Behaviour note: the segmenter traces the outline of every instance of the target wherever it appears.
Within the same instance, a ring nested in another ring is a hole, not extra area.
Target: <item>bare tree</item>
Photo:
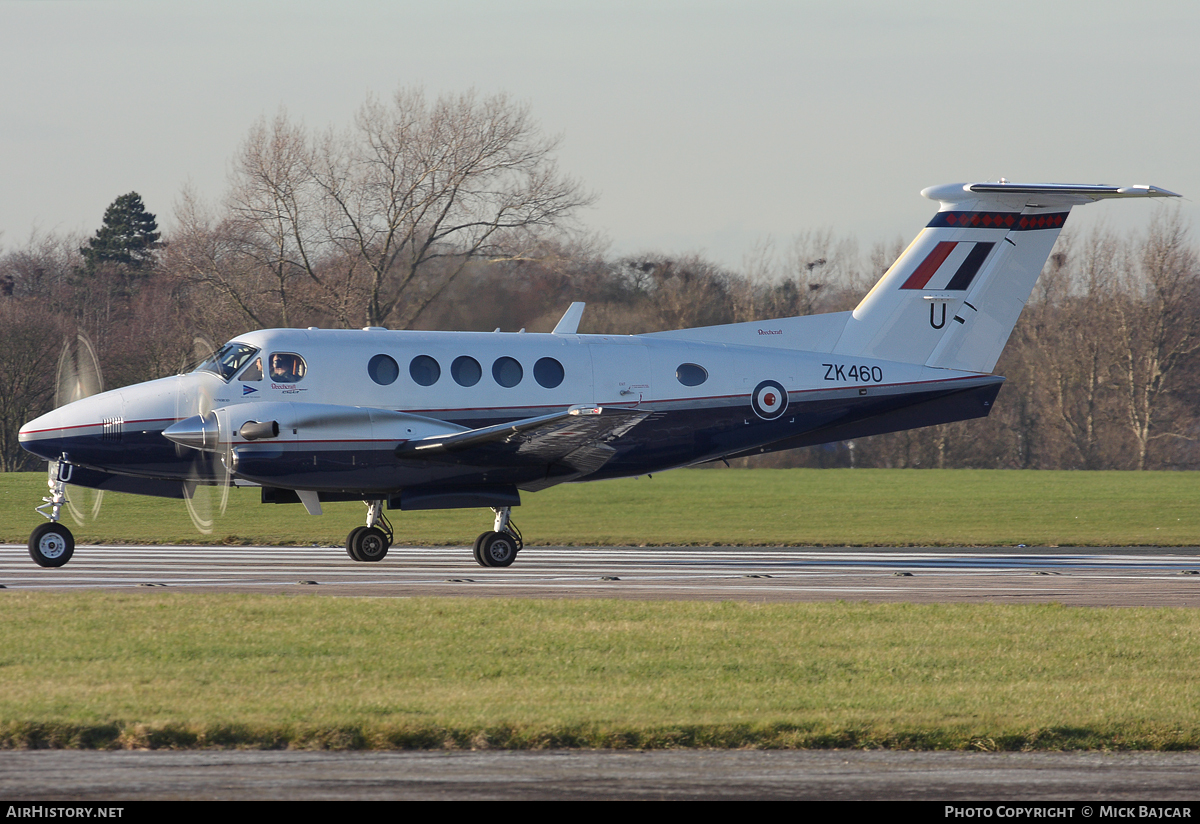
[[[773,317],[788,317],[851,309],[875,280],[863,269],[857,243],[852,237],[840,238],[826,229],[818,231],[804,231],[795,235],[781,257],[776,254],[774,242],[769,239],[757,245],[743,263],[744,278],[730,282],[730,292],[736,320],[744,321]]]
[[[646,320],[651,324],[650,328],[638,330],[677,329],[728,323],[733,319],[733,305],[730,295],[731,274],[699,255],[690,254],[679,258],[656,255],[624,259],[618,262],[623,278],[635,289],[639,299],[647,304]]]
[[[186,190],[176,208],[177,227],[163,256],[162,266],[171,276],[194,286],[203,295],[204,309],[210,325],[222,325],[216,316],[232,314],[242,326],[248,323],[260,327],[288,324],[291,305],[288,291],[280,286],[277,279],[279,270],[263,253],[264,236],[247,223],[226,215],[220,216],[205,209],[190,191]]]
[[[1135,258],[1125,268],[1124,296],[1115,304],[1117,353],[1114,368],[1120,386],[1126,429],[1135,438],[1135,469],[1145,469],[1151,442],[1166,438],[1187,439],[1193,416],[1180,409],[1171,410],[1175,378],[1190,356],[1200,350],[1200,273],[1194,249],[1188,244],[1186,227],[1178,210],[1158,214]]]
[[[38,299],[6,297],[0,299],[0,471],[14,471],[34,467],[39,461],[21,448],[18,441],[18,431],[21,425],[49,409],[53,401],[56,364],[62,344],[62,324]]]
[[[1121,257],[1119,243],[1109,233],[1097,233],[1085,244],[1077,266],[1072,266],[1073,244],[1065,243],[1051,258],[1048,268],[1055,273],[1072,270],[1068,283],[1063,283],[1063,293],[1047,301],[1053,308],[1055,346],[1042,350],[1038,365],[1050,380],[1049,404],[1065,427],[1067,438],[1083,469],[1098,469],[1104,466],[1115,450],[1106,447],[1105,439],[1112,417],[1112,390],[1111,366],[1114,356],[1113,335],[1105,333],[1115,325],[1114,309],[1119,299],[1116,279]],[[1067,279],[1043,275],[1049,285]]]
[[[58,236],[35,229],[24,245],[0,255],[0,296],[28,297],[33,296],[54,302],[57,307],[71,283],[75,273],[83,263],[79,253],[80,237],[75,235]]]
[[[411,325],[472,260],[516,260],[537,254],[547,231],[560,228],[592,198],[577,182],[559,174],[552,158],[558,140],[543,136],[526,107],[500,95],[481,98],[471,93],[428,100],[420,89],[401,89],[387,103],[371,98],[361,108],[352,127],[315,136],[282,114],[253,128],[237,159],[224,230],[238,239],[238,259],[253,262],[278,302],[282,323],[292,322],[296,300],[319,306],[340,324]],[[255,319],[260,314],[245,294],[245,271],[209,266],[206,276]]]

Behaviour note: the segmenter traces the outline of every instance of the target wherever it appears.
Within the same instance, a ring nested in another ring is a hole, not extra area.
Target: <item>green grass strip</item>
[[[1084,609],[1055,606],[898,605],[334,598],[170,593],[70,594],[0,591],[0,747],[145,748],[233,747],[330,749],[628,747],[891,748],[965,750],[1200,749],[1200,685],[1193,670],[1200,646],[1200,611],[1187,609]]]
[[[1192,546],[1200,544],[1200,473],[964,470],[742,470],[704,469],[674,471],[641,478],[566,485],[524,497],[514,516],[532,545],[1015,546]],[[341,545],[350,529],[363,522],[364,507],[357,503],[326,505],[323,517],[309,517],[300,505],[260,505],[258,489],[233,489],[225,516],[218,517],[211,535],[199,535],[180,501],[108,493],[98,518],[79,525],[65,517],[80,543],[110,542]],[[492,523],[486,509],[431,512],[390,512],[399,543],[420,545],[468,545]],[[24,543],[41,518],[32,509],[46,493],[45,476],[38,473],[0,474],[0,541]],[[80,506],[88,504],[88,493],[77,492]]]

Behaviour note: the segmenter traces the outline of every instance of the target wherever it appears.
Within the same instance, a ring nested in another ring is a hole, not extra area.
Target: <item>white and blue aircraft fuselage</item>
[[[853,311],[627,336],[577,334],[583,303],[574,303],[551,334],[297,329],[260,330],[236,337],[191,373],[114,390],[61,407],[23,426],[19,436],[23,447],[51,462],[50,520],[31,535],[30,554],[43,566],[60,566],[72,556],[74,538],[57,519],[67,484],[141,494],[189,498],[198,485],[234,483],[261,486],[263,502],[299,502],[316,515],[323,501],[362,500],[368,503],[367,523],[349,534],[346,549],[354,560],[380,561],[393,539],[384,511],[489,506],[496,511],[495,526],[476,540],[475,559],[484,566],[508,566],[522,546],[509,511],[527,493],[560,483],[640,475],[676,467],[986,416],[1004,379],[991,373],[1072,206],[1103,198],[1174,196],[1155,187],[999,183],[938,186],[922,192],[942,205],[936,216]]]

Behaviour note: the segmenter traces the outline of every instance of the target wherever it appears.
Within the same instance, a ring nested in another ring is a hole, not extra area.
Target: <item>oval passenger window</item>
[[[481,365],[473,358],[469,356],[460,356],[453,361],[451,367],[452,377],[456,383],[464,387],[471,387],[478,383],[482,375]]]
[[[505,387],[513,387],[520,383],[523,376],[523,370],[519,362],[513,358],[505,356],[498,359],[494,362],[492,369],[493,376],[497,383]]]
[[[385,354],[377,354],[371,358],[368,364],[368,374],[375,383],[382,385],[390,385],[398,378],[399,370],[397,362],[391,357]]]
[[[434,358],[426,355],[419,355],[410,362],[410,375],[417,384],[424,386],[432,386],[440,377],[440,366]]]
[[[534,377],[538,384],[546,388],[554,388],[560,385],[564,379],[565,373],[562,364],[554,358],[544,357],[536,362],[534,368]]]
[[[680,365],[676,371],[676,376],[679,382],[686,386],[697,386],[702,384],[708,379],[708,373],[704,368],[696,364],[688,363]]]

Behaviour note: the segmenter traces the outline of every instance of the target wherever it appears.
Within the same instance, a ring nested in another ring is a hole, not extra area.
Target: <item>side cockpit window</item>
[[[270,378],[273,383],[295,383],[301,381],[305,377],[307,369],[306,363],[300,355],[293,353],[283,353],[277,352],[270,355]]]
[[[252,360],[249,366],[246,367],[238,379],[243,382],[255,382],[263,380],[262,357],[257,357]]]

